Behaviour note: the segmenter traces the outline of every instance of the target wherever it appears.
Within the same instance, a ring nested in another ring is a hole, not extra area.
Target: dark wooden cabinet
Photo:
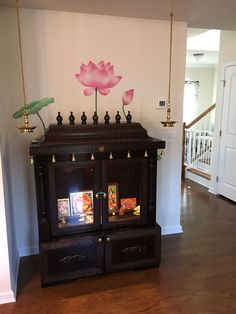
[[[161,231],[159,226],[156,222],[156,173],[157,149],[164,148],[164,142],[149,137],[145,129],[138,123],[130,124],[86,125],[50,125],[44,137],[38,142],[31,143],[30,154],[34,161],[38,216],[42,287],[84,276],[116,271],[156,266],[160,263]]]

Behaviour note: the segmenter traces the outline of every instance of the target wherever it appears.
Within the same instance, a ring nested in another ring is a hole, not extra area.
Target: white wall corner
[[[14,292],[11,290],[3,292],[0,293],[0,304],[4,304],[9,303],[16,302],[16,300]]]
[[[15,298],[16,300],[17,292],[18,276],[19,272],[20,258],[19,254],[16,258],[15,263],[13,266],[14,274],[14,276],[11,276],[11,284],[13,292]]]
[[[162,230],[161,233],[162,235],[166,235],[175,234],[183,233],[183,229],[181,225],[177,226],[164,227],[160,230]]]

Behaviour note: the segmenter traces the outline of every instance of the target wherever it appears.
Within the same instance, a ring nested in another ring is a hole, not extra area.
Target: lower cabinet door
[[[161,243],[160,239],[161,235],[161,228],[157,225],[156,227],[150,228],[146,228],[131,230],[117,232],[108,234],[105,243],[105,266],[107,272],[113,272],[118,271],[152,267],[159,266],[160,262],[161,250]]]
[[[103,273],[104,271],[104,243],[102,243],[102,239],[95,235],[87,236],[57,240],[40,244],[40,252],[41,280],[42,286],[46,286],[81,277],[86,276]]]

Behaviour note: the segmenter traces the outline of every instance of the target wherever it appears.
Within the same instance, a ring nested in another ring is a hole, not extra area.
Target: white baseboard
[[[183,230],[181,225],[177,226],[167,227],[162,227],[161,231],[162,230],[161,234],[162,232],[162,235],[167,235],[174,234],[183,233]]]
[[[10,290],[3,293],[0,293],[0,304],[4,304],[9,303],[16,302],[16,299],[12,290]]]
[[[196,174],[189,171],[186,171],[186,176],[185,176],[186,178],[191,180],[209,189],[211,188],[211,181]]]
[[[208,191],[209,192],[215,195],[219,195],[218,194],[215,190],[214,188],[209,188]]]
[[[25,249],[20,249],[18,250],[20,258],[21,257],[33,255],[39,254],[39,250],[38,246],[32,246],[34,247],[23,248]]]
[[[16,302],[17,290],[17,286],[19,269],[20,259],[19,255],[16,255],[14,259],[15,261],[13,265],[12,263],[11,270],[11,290],[4,292],[0,293],[0,304],[4,304],[9,303]]]

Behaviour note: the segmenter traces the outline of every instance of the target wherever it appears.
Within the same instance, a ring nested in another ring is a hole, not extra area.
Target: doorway
[[[215,107],[218,76],[218,66],[220,35],[220,30],[197,29],[189,28],[187,38],[186,65],[184,99],[183,113],[184,129],[184,144],[183,161],[185,168],[184,176],[209,188],[211,183],[211,158],[215,119]]]

